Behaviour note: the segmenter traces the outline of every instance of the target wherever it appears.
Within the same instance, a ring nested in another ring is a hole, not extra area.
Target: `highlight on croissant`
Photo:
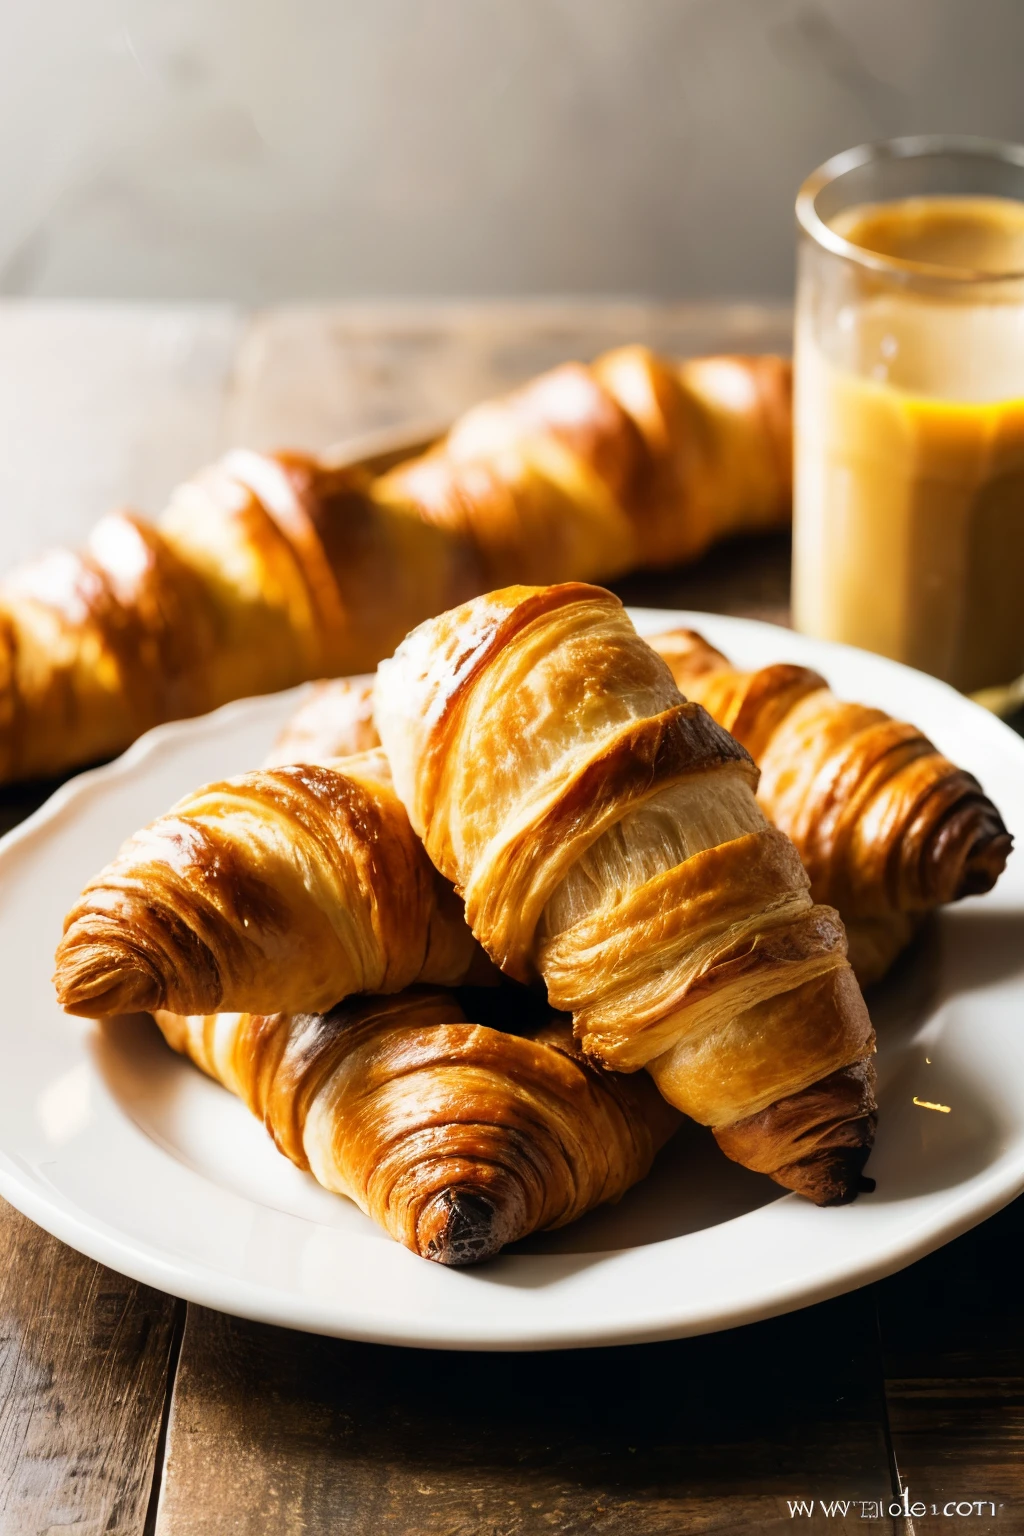
[[[781,664],[741,673],[692,630],[640,638],[617,598],[593,581],[692,558],[725,533],[784,524],[791,494],[789,366],[778,358],[716,358],[677,364],[630,346],[585,365],[568,364],[466,415],[429,451],[379,475],[303,455],[235,453],[179,490],[158,525],[121,512],[100,522],[83,554],[59,553],[6,579],[0,594],[0,778],[59,772],[120,749],[154,722],[319,677],[261,768],[197,788],[112,853],[69,911],[56,955],[56,996],[69,1012],[92,1018],[145,1009],[170,1045],[250,1106],[285,1156],[361,1208],[416,1254],[452,1266],[485,1260],[516,1239],[570,1222],[635,1185],[685,1116],[708,1126],[724,1155],[820,1205],[844,1204],[873,1187],[865,1172],[876,1128],[874,1033],[860,985],[878,981],[935,907],[992,888],[1012,840],[983,788],[910,725],[834,695],[814,671]],[[372,682],[346,679],[380,664]]]

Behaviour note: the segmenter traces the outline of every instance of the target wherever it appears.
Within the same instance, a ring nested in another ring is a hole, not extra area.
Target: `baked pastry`
[[[159,1008],[154,1016],[169,1043],[243,1099],[265,1122],[279,1148],[327,1187],[347,1195],[414,1251],[447,1264],[473,1263],[532,1230],[568,1223],[595,1205],[618,1197],[648,1170],[655,1152],[679,1121],[651,1083],[607,1073],[582,1058],[566,1020],[553,1015],[538,1026],[522,1007],[519,1035],[469,1023],[452,995],[415,987],[392,997],[350,998],[323,1014],[222,1013],[185,1017]],[[368,686],[343,680],[316,684],[288,723],[264,764],[322,763],[376,744]],[[482,957],[463,926],[462,933],[478,963],[452,965],[451,979],[484,980]],[[442,883],[421,850],[421,862],[437,885]],[[383,883],[389,873],[386,859],[377,872]]]
[[[567,363],[503,398],[471,409],[434,450],[379,477],[372,491],[378,503],[417,510],[425,520],[467,540],[477,552],[482,586],[611,577],[637,566],[658,566],[694,558],[716,538],[738,530],[781,525],[789,520],[792,486],[791,368],[778,357],[720,357],[675,364],[637,345],[606,354],[591,365]]]
[[[824,1204],[854,1197],[874,1132],[873,1030],[846,955],[846,939],[837,913],[814,903],[793,843],[768,823],[754,796],[758,772],[746,750],[677,690],[666,664],[636,634],[618,600],[601,588],[574,584],[497,591],[418,627],[377,671],[374,715],[399,794],[434,863],[465,899],[467,920],[493,961],[521,982],[543,977],[552,1006],[571,1013],[583,1048],[614,1070],[648,1069],[671,1104],[712,1128],[727,1155]]]
[[[640,469],[626,499],[638,530],[641,566],[669,565],[696,558],[715,540],[741,532],[754,532],[789,525],[792,495],[792,369],[788,360],[773,356],[723,356],[695,358],[675,366],[640,346],[629,346],[605,354],[592,366],[595,377],[637,426],[645,447]]]
[[[846,929],[851,963],[862,986],[878,981],[912,937],[929,910],[991,889],[1004,867],[1013,842],[997,810],[973,777],[941,755],[918,729],[869,707],[839,701],[816,672],[789,664],[776,664],[751,672],[740,672],[693,630],[679,629],[646,638],[669,666],[682,693],[700,703],[747,748],[763,772],[756,793],[767,816],[793,840],[810,875],[813,900],[838,908]],[[380,743],[371,719],[370,682],[320,684],[334,718],[338,751],[359,750]]]
[[[368,477],[299,455],[267,456],[238,452],[182,487],[156,527],[129,513],[116,513],[98,523],[84,552],[55,551],[0,582],[0,781],[53,774],[123,749],[142,731],[162,721],[207,710],[234,698],[291,686],[312,677],[367,669],[398,641],[411,622],[477,589],[472,552],[410,511],[375,505],[368,499]]]
[[[564,1018],[518,1036],[467,1021],[456,999],[446,992],[416,988],[392,997],[351,998],[324,1014],[227,1014],[189,1019],[158,1011],[156,1019],[168,1042],[240,1097],[264,1121],[279,1150],[329,1189],[348,1196],[414,1253],[447,1265],[463,1265],[489,1258],[505,1245],[534,1231],[565,1225],[601,1203],[616,1200],[649,1170],[654,1155],[679,1122],[649,1081],[608,1073],[581,1057]]]
[[[55,774],[120,751],[144,730],[164,720],[205,711],[234,698],[372,668],[415,623],[499,582],[613,575],[630,567],[688,558],[719,534],[788,518],[790,480],[789,365],[779,359],[704,359],[679,367],[631,347],[596,362],[557,369],[505,401],[470,412],[435,452],[373,482],[366,473],[301,454],[235,452],[182,487],[156,526],[128,512],[102,519],[83,552],[57,551],[0,582],[0,782]]]
[[[453,985],[491,971],[468,931],[457,896],[431,865],[391,785],[388,763],[380,749],[327,764],[310,763],[265,769],[206,786],[183,799],[168,813],[127,841],[113,862],[89,883],[68,916],[57,953],[55,983],[59,1000],[68,1011],[91,1018],[160,1008],[183,1014],[223,1011],[323,1011],[354,992],[398,992],[417,982]]]
[[[329,763],[335,759],[363,753],[381,746],[372,715],[372,679],[339,678],[315,682],[285,725],[263,763],[263,767],[284,766],[299,763]]]
[[[649,638],[649,644],[666,660],[682,693],[702,704],[750,753],[762,771],[757,795],[766,814],[794,843],[809,874],[813,899],[837,907],[847,929],[850,959],[862,985],[879,980],[912,936],[923,917],[938,906],[991,889],[1004,867],[1013,842],[996,809],[974,777],[945,758],[919,730],[874,708],[838,700],[818,673],[804,667],[779,663],[750,672],[734,670],[724,656],[691,630],[679,629]]]

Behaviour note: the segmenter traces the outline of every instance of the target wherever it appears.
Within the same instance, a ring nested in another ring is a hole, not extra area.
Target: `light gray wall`
[[[45,295],[233,298],[613,292],[678,297],[783,295],[791,284],[792,194],[805,172],[843,146],[896,133],[947,130],[1024,139],[1024,0],[0,0],[0,292]]]

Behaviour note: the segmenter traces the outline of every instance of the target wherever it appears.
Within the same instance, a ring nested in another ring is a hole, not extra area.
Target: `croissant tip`
[[[450,1267],[460,1267],[481,1262],[495,1256],[513,1235],[509,1224],[490,1200],[483,1195],[463,1190],[445,1190],[431,1202],[431,1214],[437,1223],[437,1228],[425,1245],[425,1257]]]
[[[112,975],[108,970],[98,976],[91,976],[78,967],[59,964],[53,979],[59,1005],[70,1015],[89,1018],[108,1017],[139,1012],[151,1012],[163,1002],[153,975],[144,969],[122,968]]]
[[[772,1175],[776,1182],[804,1196],[820,1207],[842,1206],[851,1203],[862,1193],[872,1193],[876,1182],[862,1172],[870,1153],[873,1136],[872,1124],[863,1144],[822,1149],[809,1157],[779,1168]]]
[[[955,894],[955,899],[984,894],[993,888],[1005,868],[1006,863],[1013,849],[1013,836],[1003,827],[1000,831],[980,840],[971,851],[964,866],[959,887]]]
[[[844,1205],[874,1188],[874,1182],[862,1173],[873,1146],[877,1121],[872,1058],[867,1056],[745,1119],[715,1130],[715,1136],[727,1156],[769,1176],[782,1187],[802,1195],[818,1206]]]

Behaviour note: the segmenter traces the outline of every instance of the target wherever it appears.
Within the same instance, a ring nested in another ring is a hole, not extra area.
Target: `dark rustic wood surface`
[[[915,1497],[928,1500],[929,1515],[914,1522],[917,1536],[951,1529],[951,1522],[929,1514],[932,1502],[941,1508],[951,1500],[995,1501],[998,1516],[972,1517],[969,1529],[1024,1533],[1024,1307],[1021,1278],[1024,1249],[1024,1197],[963,1238],[877,1287],[889,1423],[894,1453],[902,1475]]]
[[[556,1532],[673,1536],[682,1531],[791,1530],[786,1500],[851,1492],[887,1501],[890,1481],[872,1297],[864,1293],[733,1334],[661,1345],[531,1355],[418,1353],[299,1336],[190,1308],[170,1429],[159,1533],[215,1536],[225,1528],[255,1536],[264,1530],[345,1532],[357,1536],[446,1536],[454,1531],[493,1536]]]
[[[142,1532],[150,1503],[184,1304],[132,1282],[77,1254],[0,1202],[0,1531],[16,1536],[70,1529],[84,1536]]]
[[[0,1203],[0,1536],[50,1536],[59,1531],[140,1536],[263,1536],[679,1536],[693,1532],[969,1532],[1024,1536],[1024,1312],[1021,1301],[1024,1199],[935,1255],[878,1285],[787,1317],[706,1338],[644,1347],[534,1355],[458,1355],[347,1344],[232,1319],[149,1291],[70,1251]],[[163,495],[169,483],[228,440],[324,444],[406,419],[435,420],[548,363],[638,335],[675,351],[783,346],[786,316],[742,307],[725,311],[590,305],[518,309],[276,311],[246,318],[232,311],[136,312],[100,360],[101,384],[88,395],[103,448],[87,472],[62,484],[66,504],[45,523],[63,538],[80,537],[104,499]],[[77,365],[93,369],[104,330],[90,310],[34,316],[0,307],[0,368],[21,368],[16,474],[30,508],[54,488],[36,466],[60,447],[51,382]],[[689,571],[630,578],[618,590],[630,602],[709,609],[787,622],[788,542],[772,538],[723,546]],[[9,827],[40,802],[37,790],[9,792],[0,802],[0,826]],[[150,381],[154,350],[176,377]],[[888,1512],[900,1500],[929,1512],[906,1519]],[[814,1502],[812,1515],[790,1514],[790,1501]],[[39,337],[49,337],[50,361],[39,361]],[[158,454],[144,453],[162,425]]]

